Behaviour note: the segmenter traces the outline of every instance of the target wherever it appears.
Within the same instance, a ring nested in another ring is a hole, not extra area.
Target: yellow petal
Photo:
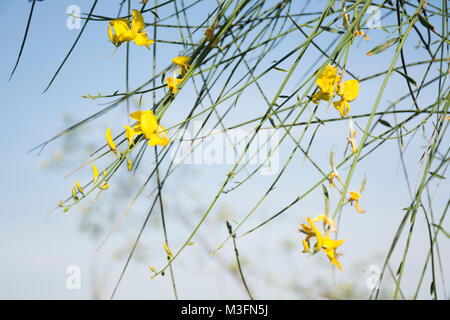
[[[309,243],[305,240],[307,239],[302,239],[302,241],[304,248],[303,253],[311,252],[310,251]]]
[[[172,77],[168,77],[166,80],[167,84],[167,88],[168,90],[172,90],[173,93],[178,93],[179,91],[177,87],[178,85],[178,84],[183,80]]]
[[[351,146],[351,149],[353,153],[356,153],[357,149],[356,140],[353,135],[351,138],[347,138],[348,142],[350,142]]]
[[[167,245],[165,244],[163,244],[165,250],[169,257],[171,258],[173,255],[171,251]]]
[[[134,9],[132,13],[132,18],[131,29],[136,32],[136,33],[141,31],[145,28],[144,19],[142,15],[138,10]]]
[[[144,111],[141,116],[141,121],[140,121],[142,133],[144,134],[147,139],[150,139],[152,135],[157,131],[158,126],[156,118],[153,114],[152,110],[147,110],[149,111]]]
[[[319,214],[321,215],[318,215],[311,221],[315,222],[322,221],[330,227],[333,232],[336,232],[336,226],[335,221],[331,218],[324,214]]]
[[[152,44],[155,41],[148,39],[147,33],[137,33],[136,37],[132,40],[138,45],[141,46],[145,46],[149,48],[148,46]]]
[[[129,143],[129,147],[133,145],[134,143],[134,137],[135,131],[129,126],[125,126],[125,133]]]
[[[149,142],[148,142],[151,147],[158,145],[165,146],[170,142],[170,140],[166,138],[159,137],[158,135],[154,134],[149,140]]]
[[[78,191],[84,195],[84,193],[83,189],[79,183],[75,180],[76,188],[77,186]]]
[[[336,265],[338,268],[342,270],[342,268],[339,262],[336,258],[335,250],[333,249],[324,248],[323,250],[324,250],[328,257],[332,265]]]
[[[130,114],[130,117],[135,120],[140,121],[141,117],[143,112],[140,110],[139,110],[135,112]]]
[[[334,107],[339,111],[342,118],[343,118],[346,116],[350,109],[350,106],[347,100],[343,99],[341,99],[341,100],[333,102]]]
[[[116,45],[117,41],[116,36],[114,34],[110,25],[108,25],[108,35],[111,42],[115,45]]]
[[[334,240],[326,236],[323,241],[323,246],[327,248],[328,249],[333,249],[333,250],[339,247],[344,241],[344,239],[338,240]]]
[[[76,195],[77,193],[75,188],[73,185],[72,190],[72,197],[74,201],[77,201],[78,199]]]
[[[129,25],[131,21],[129,19],[119,18],[120,19],[116,19],[109,21],[109,25],[113,27],[115,23],[119,21],[124,23],[128,25]]]
[[[331,97],[331,95],[321,90],[320,90],[312,96],[312,101],[314,104],[318,104],[320,100],[329,101]]]
[[[342,98],[345,100],[349,101],[353,101],[358,96],[359,90],[359,83],[357,80],[353,79],[345,82],[344,81],[343,88],[343,94]]]
[[[314,233],[317,239],[317,242],[315,248],[315,252],[321,251],[320,250],[323,246],[323,237],[319,230],[317,229],[312,220],[309,216],[307,219],[311,227],[314,231]]]
[[[118,20],[117,20],[113,23],[113,27],[117,38],[119,42],[127,42],[133,40],[136,36],[137,33],[131,30],[128,25],[124,21]]]
[[[213,35],[213,30],[211,28],[207,28],[205,31],[204,35],[206,36],[209,41],[211,41],[213,37],[214,33]]]
[[[366,211],[367,210],[362,210],[359,206],[359,204],[357,200],[355,200],[355,206],[358,212],[361,213],[365,213]]]
[[[138,124],[133,128],[135,134],[138,135],[142,134],[141,126],[142,125]]]
[[[116,147],[111,135],[111,127],[108,127],[107,131],[106,132],[106,138],[107,142],[110,147],[110,148],[113,152],[117,154],[117,152]]]
[[[316,83],[318,86],[322,91],[331,95],[334,93],[334,85],[335,87],[337,69],[331,65],[327,65],[320,75],[317,76]]]
[[[331,173],[328,178],[329,182],[329,187],[332,188],[334,186],[333,181],[333,180],[335,176],[335,174],[333,173]]]
[[[308,235],[309,236],[314,236],[314,234],[313,229],[309,226],[305,224],[301,224],[302,228],[302,230],[298,230],[301,232]]]
[[[106,182],[105,181],[104,185],[100,186],[99,188],[103,190],[105,190],[109,188],[109,184]]]
[[[161,137],[159,134],[160,133],[154,133],[150,138],[148,144],[152,147],[156,145],[159,145],[165,147],[170,141],[170,139],[167,139],[165,134],[164,133]]]
[[[94,185],[98,180],[98,176],[99,176],[98,170],[94,164],[92,165],[94,177],[93,181]]]
[[[349,191],[350,195],[351,195],[350,199],[351,201],[355,200],[359,200],[360,198],[360,193],[355,191]]]
[[[160,140],[159,145],[164,146],[166,146],[171,140],[167,138],[166,133],[167,132],[165,128],[163,126],[159,125],[158,128],[158,134],[162,135],[161,136]]]
[[[177,57],[172,59],[172,62],[177,65],[186,65],[190,60],[190,58],[188,57],[183,56],[179,56]]]

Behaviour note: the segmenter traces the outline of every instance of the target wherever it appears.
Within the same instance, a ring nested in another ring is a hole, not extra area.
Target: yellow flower
[[[135,133],[133,129],[129,126],[125,126],[125,133],[129,143],[129,147],[131,147],[134,143],[134,135]]]
[[[367,211],[366,210],[362,210],[360,209],[358,201],[359,201],[360,197],[361,196],[359,192],[353,191],[349,191],[350,195],[349,200],[351,204],[355,203],[355,206],[357,210],[359,213],[363,213]]]
[[[136,36],[135,32],[132,31],[129,26],[130,20],[126,19],[116,19],[109,22],[108,29],[108,35],[112,43],[117,47],[121,45],[121,43],[126,42],[133,40]]]
[[[334,185],[333,181],[335,177],[338,177],[335,172],[332,172],[329,176],[328,178],[329,182],[329,186],[331,189]]]
[[[298,231],[306,234],[306,238],[302,239],[303,246],[304,248],[303,253],[310,253],[310,238],[316,237],[316,242],[314,250],[312,254],[319,252],[321,250],[325,252],[330,261],[332,265],[335,265],[342,270],[342,268],[337,258],[336,250],[344,241],[344,239],[339,240],[335,240],[331,239],[329,235],[330,231],[333,232],[337,232],[335,222],[325,214],[321,214],[312,219],[308,216],[307,220],[310,225],[302,224],[302,229]],[[324,226],[325,235],[322,234],[315,225],[314,223],[319,221],[323,221]]]
[[[144,136],[148,139],[156,132],[158,125],[156,117],[154,115],[152,110],[142,111],[140,110],[131,114],[130,115],[131,118],[138,121],[134,128],[135,133],[139,135],[140,134],[144,134]]]
[[[109,146],[112,151],[117,154],[117,150],[113,139],[111,135],[111,127],[108,127],[107,131],[106,132],[106,139]]]
[[[349,136],[347,139],[347,140],[351,145],[351,149],[354,154],[357,150],[356,137],[357,132],[354,128],[353,123],[353,121],[350,117],[349,124]]]
[[[168,77],[166,80],[167,84],[167,88],[168,90],[172,90],[173,93],[178,93],[179,91],[178,87],[177,89],[178,84],[182,81],[182,79],[178,79],[174,74],[174,77]]]
[[[172,62],[177,65],[178,65],[180,75],[183,75],[191,66],[187,63],[189,62],[191,58],[183,56],[179,56],[177,57],[172,59]]]
[[[138,121],[134,128],[134,131],[136,135],[142,134],[149,140],[148,142],[150,146],[160,145],[165,147],[170,141],[170,139],[167,139],[164,127],[159,125],[156,117],[151,110],[143,111],[140,110],[131,114],[130,113],[130,117]]]
[[[337,91],[341,98],[342,99],[333,103],[334,107],[339,111],[342,118],[344,118],[349,111],[350,107],[349,102],[353,101],[358,96],[359,90],[359,82],[354,79],[344,82],[341,86],[340,81],[340,77],[337,86]]]
[[[149,49],[149,45],[153,43],[153,41],[149,39],[145,30],[145,26],[143,17],[141,13],[137,10],[133,10],[132,16],[131,27],[130,26],[130,19],[115,19],[109,22],[108,29],[108,34],[111,42],[117,47],[121,45],[124,42],[134,41],[137,45],[141,46],[145,46]]]
[[[98,180],[98,176],[99,176],[98,170],[94,164],[92,165],[94,177],[93,181],[94,185]]]

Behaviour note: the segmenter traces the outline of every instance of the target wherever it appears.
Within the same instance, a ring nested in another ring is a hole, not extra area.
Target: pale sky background
[[[14,77],[7,82],[17,57],[31,4],[24,0],[0,2],[0,22],[3,32],[3,48],[0,61],[3,141],[1,155],[0,182],[0,299],[74,299],[109,298],[123,266],[132,241],[136,236],[153,198],[147,190],[103,248],[96,252],[97,246],[135,195],[151,166],[151,157],[135,180],[123,169],[119,179],[110,181],[110,192],[93,203],[88,199],[64,215],[60,210],[47,215],[58,201],[70,196],[73,179],[86,182],[92,177],[89,167],[65,179],[67,174],[79,166],[89,153],[86,148],[104,144],[104,133],[109,125],[117,135],[128,120],[124,104],[80,130],[66,149],[62,149],[64,140],[56,140],[39,155],[27,151],[70,125],[98,111],[106,101],[82,99],[79,95],[100,93],[109,94],[125,88],[124,72],[125,46],[120,47],[112,57],[114,46],[107,40],[107,22],[92,22],[49,91],[42,92],[79,32],[66,27],[66,7],[77,4],[83,13],[89,11],[91,0],[45,1],[37,3],[25,49]],[[339,235],[346,239],[342,249],[344,256],[340,259],[345,271],[332,270],[323,254],[310,257],[301,253],[301,236],[296,229],[306,218],[323,212],[323,195],[320,187],[271,223],[246,237],[238,238],[238,245],[248,283],[256,299],[322,298],[314,289],[318,282],[323,291],[336,291],[342,298],[349,283],[355,286],[363,299],[368,296],[366,268],[371,265],[381,265],[410,199],[399,161],[397,142],[393,140],[386,143],[369,157],[359,163],[352,180],[352,189],[358,189],[365,174],[368,181],[360,203],[368,212],[362,215],[348,205],[344,208]],[[266,191],[275,177],[258,175],[237,191],[223,196],[194,240],[195,244],[184,251],[173,265],[179,297],[185,299],[247,299],[240,281],[223,268],[235,262],[231,241],[214,257],[207,255],[227,237],[224,215],[240,222]],[[182,244],[213,198],[232,165],[181,165],[169,180],[164,196],[169,239],[174,252]],[[159,210],[155,210],[144,233],[138,261],[132,261],[115,297],[121,299],[173,299],[169,275],[151,280],[148,265],[162,267],[165,260]],[[256,211],[241,231],[250,229],[282,209],[318,181],[317,170],[297,152],[277,187]],[[359,39],[353,44],[348,67],[360,77],[387,69],[393,50],[368,58],[365,53],[386,38],[384,32],[371,30],[369,43]],[[419,212],[401,286],[408,298],[415,290],[429,245],[424,215]],[[328,169],[329,150],[334,147],[337,160],[342,158],[348,133],[347,121],[331,123],[319,131],[310,154],[321,167]],[[259,115],[267,106],[253,85],[243,96],[234,112],[224,122],[228,126]],[[150,77],[152,70],[152,54],[145,49],[132,45],[130,88],[134,88]],[[192,86],[187,85],[164,117],[164,125],[169,128],[185,116],[193,103]],[[382,81],[378,79],[361,84],[360,96],[352,103],[352,112],[370,112]],[[418,133],[406,154],[406,163],[414,184],[420,165],[419,160],[427,140]],[[303,35],[291,33],[261,64],[259,72],[304,40]],[[390,79],[380,110],[396,97],[407,93],[404,81],[397,73]],[[159,71],[168,66],[171,58],[183,53],[181,47],[170,44],[158,44],[157,58]],[[81,215],[88,213],[103,224],[97,236],[79,230]],[[439,218],[448,199],[448,179],[442,181],[435,196],[434,213]],[[271,100],[283,78],[283,73],[273,71],[261,82]],[[77,264],[81,271],[81,290],[68,290],[66,268]],[[444,273],[449,274],[450,252],[449,240],[441,235],[439,245]],[[95,13],[115,16],[120,1],[99,1]],[[199,22],[211,12],[215,2],[207,0],[203,9],[191,12],[192,23]],[[423,49],[415,50],[413,43],[407,49],[408,62],[427,59]],[[309,69],[318,55],[312,48],[299,67],[299,75]],[[288,158],[293,145],[291,141],[280,148],[280,168]],[[396,271],[406,239],[402,236],[391,267]],[[434,102],[436,91],[424,89],[420,102],[427,104]],[[161,38],[179,40],[178,30],[161,29]],[[420,297],[429,298],[430,275],[427,271]],[[334,110],[321,107],[317,115],[322,118],[336,117]],[[306,12],[319,12],[326,1],[316,1]],[[288,83],[287,92],[298,86],[298,77]],[[162,18],[174,9],[170,6],[158,12]],[[337,194],[331,193],[331,212],[334,212]],[[416,67],[410,76],[422,75],[424,67]],[[440,299],[445,297],[441,280],[437,288]],[[398,107],[411,108],[410,101],[405,100]],[[64,161],[59,165],[51,165],[58,156]],[[289,59],[279,67],[288,68],[293,60]],[[368,119],[355,121],[364,128]],[[387,290],[393,286],[388,280],[384,283]],[[450,230],[448,218],[442,226]],[[217,108],[222,113],[229,103]],[[303,128],[294,131],[298,138]],[[150,93],[143,101],[152,101]],[[206,241],[209,251],[201,247]],[[140,8],[135,0],[132,8]],[[333,35],[324,35],[324,42]],[[153,20],[151,13],[144,18]],[[450,291],[447,278],[446,293]]]

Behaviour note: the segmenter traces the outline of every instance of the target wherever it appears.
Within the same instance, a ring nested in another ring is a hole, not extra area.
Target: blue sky
[[[30,4],[26,0],[0,3],[0,20],[4,30],[11,30],[2,37],[5,45],[0,61],[2,108],[3,115],[0,119],[3,135],[0,198],[2,205],[0,220],[0,248],[2,255],[0,266],[0,298],[9,299],[25,298],[50,299],[108,298],[126,257],[117,253],[128,250],[149,207],[150,191],[143,196],[117,231],[99,252],[96,248],[115,220],[106,220],[99,238],[79,231],[80,217],[85,211],[107,218],[109,212],[123,212],[139,188],[140,176],[133,180],[125,172],[111,189],[112,196],[101,198],[93,205],[87,200],[84,208],[76,208],[65,215],[59,211],[46,215],[59,200],[69,196],[74,177],[84,182],[90,178],[89,170],[82,170],[69,178],[63,178],[87,158],[88,153],[74,142],[64,149],[61,140],[49,145],[40,156],[26,151],[71,125],[100,110],[102,101],[82,99],[80,95],[101,93],[106,94],[125,89],[124,71],[125,49],[122,45],[111,58],[114,48],[107,38],[105,22],[92,22],[50,89],[43,95],[43,90],[79,32],[66,27],[66,8],[73,4],[80,6],[82,13],[89,10],[91,1],[44,1],[36,4],[30,32],[20,64],[13,78],[8,80],[20,46]],[[349,206],[344,210],[340,233],[346,238],[342,260],[344,272],[331,271],[324,257],[302,255],[297,227],[307,217],[323,211],[323,200],[320,188],[261,230],[239,240],[241,253],[248,261],[248,280],[258,298],[299,298],[302,294],[284,289],[298,282],[304,285],[318,278],[323,280],[326,288],[336,288],[339,283],[352,282],[364,290],[367,276],[363,271],[370,264],[380,265],[410,199],[401,170],[396,141],[387,143],[370,157],[359,164],[352,183],[357,189],[366,173],[368,182],[360,205],[369,211],[362,216]],[[232,165],[182,165],[167,186],[168,224],[174,248],[181,245],[199,219]],[[201,248],[201,238],[194,238],[195,245],[184,252],[174,266],[181,298],[245,298],[245,292],[231,274],[224,274],[216,258],[233,264],[233,252],[229,242],[220,253],[221,258],[211,257]],[[132,262],[116,298],[173,298],[168,276],[151,280],[147,265],[164,266],[159,215],[153,215],[142,243],[142,260]],[[258,176],[238,191],[222,197],[198,235],[213,249],[226,238],[226,229],[220,215],[227,215],[240,222],[274,181],[272,176]],[[312,165],[296,154],[287,174],[282,177],[276,189],[250,219],[244,230],[251,228],[280,210],[315,183],[319,176]],[[384,32],[371,30],[369,42],[357,40],[349,57],[351,70],[361,77],[387,69],[392,50],[370,58],[364,54],[385,38]],[[311,150],[312,157],[323,168],[327,168],[330,149],[334,146],[337,158],[342,158],[347,131],[347,121],[332,124],[320,131]],[[124,104],[82,129],[74,139],[90,146],[104,144],[104,131],[111,125],[116,134],[128,122]],[[408,293],[414,287],[428,247],[427,231],[423,215],[419,215],[403,284]],[[258,115],[266,105],[253,85],[240,100],[238,111],[225,120],[226,126]],[[151,54],[145,49],[132,46],[130,87],[134,88],[148,79],[152,71]],[[166,127],[176,124],[191,107],[194,95],[187,85],[165,116]],[[381,82],[366,81],[352,107],[363,112],[370,112]],[[171,44],[157,44],[158,71],[168,66],[171,58],[183,53],[181,47]],[[418,160],[426,140],[418,135],[408,153],[407,167],[415,178],[420,167]],[[406,87],[400,75],[393,75],[385,92],[382,108],[400,92],[406,93]],[[292,34],[274,50],[264,63],[269,63],[305,39],[299,34]],[[80,265],[82,272],[81,290],[68,290],[66,268],[71,265]],[[284,75],[273,72],[260,82],[271,99]],[[439,216],[448,197],[448,183],[445,179],[438,188],[434,210]],[[312,50],[298,68],[299,77],[288,84],[287,91],[294,89],[301,75],[316,60],[317,52]],[[443,272],[448,271],[450,260],[448,239],[440,237]],[[117,6],[100,0],[96,12],[112,16],[116,14]],[[415,50],[412,42],[407,48],[409,62],[427,58],[423,50]],[[200,22],[215,5],[211,0],[203,10],[193,12],[190,18]],[[63,165],[42,169],[62,149],[65,153]],[[281,163],[287,160],[293,144],[285,143],[280,150]],[[179,40],[178,31],[163,29],[160,38]],[[422,95],[424,104],[434,102],[435,90],[426,89]],[[123,191],[117,184],[123,183],[130,187],[119,202],[113,196]],[[322,108],[317,115],[324,118],[335,116],[333,110]],[[320,1],[310,7],[316,12],[326,2]],[[419,66],[411,75],[418,77],[425,69]],[[158,13],[163,16],[174,9],[165,7]],[[294,59],[290,59],[279,67],[288,68]],[[365,128],[366,119],[356,121]],[[329,40],[332,35],[323,35],[323,42]],[[408,100],[401,107],[411,107]],[[150,170],[151,161],[143,167]],[[399,260],[396,251],[395,270]],[[226,103],[217,110],[225,111]],[[149,94],[143,101],[152,101]],[[189,223],[180,222],[184,216]],[[153,16],[149,14],[144,17],[151,20]],[[443,228],[450,229],[447,221]]]

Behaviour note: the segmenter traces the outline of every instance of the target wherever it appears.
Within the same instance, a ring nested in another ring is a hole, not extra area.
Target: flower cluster
[[[130,114],[130,117],[136,121],[134,126],[124,126],[126,139],[128,142],[128,146],[126,150],[119,153],[113,137],[111,133],[111,127],[108,127],[105,134],[107,143],[111,151],[116,155],[119,160],[127,160],[127,167],[130,171],[132,167],[132,163],[129,156],[132,149],[139,137],[146,139],[151,147],[159,145],[165,147],[171,140],[167,138],[167,130],[160,124],[158,119],[154,114],[152,110],[140,110]],[[109,21],[108,26],[108,35],[111,42],[118,48],[122,43],[132,41],[138,45],[149,47],[154,41],[149,39],[145,30],[145,25],[143,15],[137,10],[132,10],[132,20],[120,18]],[[80,199],[79,195],[85,196],[97,188],[104,190],[109,188],[108,180],[109,176],[106,170],[103,171],[103,178],[99,180],[99,171],[93,163],[93,188],[86,192],[80,184],[75,180],[75,184],[72,188],[72,194],[73,204],[64,206],[64,202],[60,202],[59,206],[64,208],[65,212]],[[180,77],[183,77],[190,67],[189,62],[191,58],[180,56],[171,60],[178,66]],[[180,90],[177,87],[181,81],[174,73],[174,77],[169,77],[167,81],[168,88],[172,93],[176,93]],[[87,95],[93,99],[97,98],[90,95]],[[144,5],[147,1],[142,2]],[[102,97],[100,93],[98,97]]]
[[[308,224],[301,224],[300,232],[304,233],[306,237],[302,239],[304,249],[303,252],[315,254],[322,250],[326,253],[332,265],[336,265],[338,268],[343,269],[337,259],[339,255],[336,250],[344,241],[343,239],[339,240],[334,240],[330,238],[330,233],[337,233],[336,225],[333,219],[328,216],[328,193],[324,187],[325,191],[326,203],[325,209],[326,214],[317,215],[313,220],[309,216],[307,219]],[[335,179],[344,185],[334,163],[334,153],[331,149],[330,159],[330,163],[332,170],[328,177],[329,187],[332,188],[336,188],[342,195],[342,191],[335,184]],[[359,200],[364,189],[366,179],[364,178],[362,185],[359,191],[349,191],[349,196],[346,202],[354,206],[359,213],[363,213],[366,212],[359,207]],[[351,144],[352,152],[356,152],[356,132],[353,127],[353,122],[350,117],[349,123],[350,137],[346,139]],[[323,232],[320,232],[314,223],[319,221],[323,221]],[[310,250],[311,245],[310,241],[314,237],[316,241],[313,251]]]
[[[328,177],[329,186],[330,188],[337,187],[334,182],[336,177],[343,186],[343,183],[340,176],[334,163],[333,154],[332,150],[330,158],[330,163],[332,171]],[[350,196],[347,200],[351,205],[355,204],[356,210],[360,213],[364,213],[365,210],[360,209],[358,202],[362,191],[364,187],[365,182],[363,182],[363,186],[359,192],[355,191],[349,191]],[[354,130],[353,121],[350,117],[349,121],[349,125],[350,137],[347,138],[349,144],[350,142],[352,152],[354,153],[357,151],[356,138],[356,130]]]
[[[126,157],[128,170],[131,170],[132,163],[128,156],[135,143],[134,136],[141,136],[148,140],[148,144],[152,147],[158,145],[165,147],[171,140],[167,138],[166,129],[159,124],[157,117],[153,114],[152,110],[142,111],[140,110],[129,115],[131,118],[137,121],[134,127],[125,126],[125,135],[128,141],[128,145],[127,152],[120,152],[120,156],[111,133],[111,127],[108,127],[105,135],[107,143],[111,151],[115,153],[118,158]],[[93,163],[92,167],[93,171],[93,183],[94,187],[88,193],[97,188],[104,190],[109,189],[108,178],[108,174],[106,170],[103,171],[103,177],[99,182],[99,172],[96,166]],[[80,199],[77,195],[81,194],[84,198],[87,194],[81,185],[75,180],[75,186],[72,187],[72,198],[75,204]],[[60,201],[59,206],[64,208],[64,203]],[[66,206],[64,210],[65,211],[69,210],[70,206]]]

